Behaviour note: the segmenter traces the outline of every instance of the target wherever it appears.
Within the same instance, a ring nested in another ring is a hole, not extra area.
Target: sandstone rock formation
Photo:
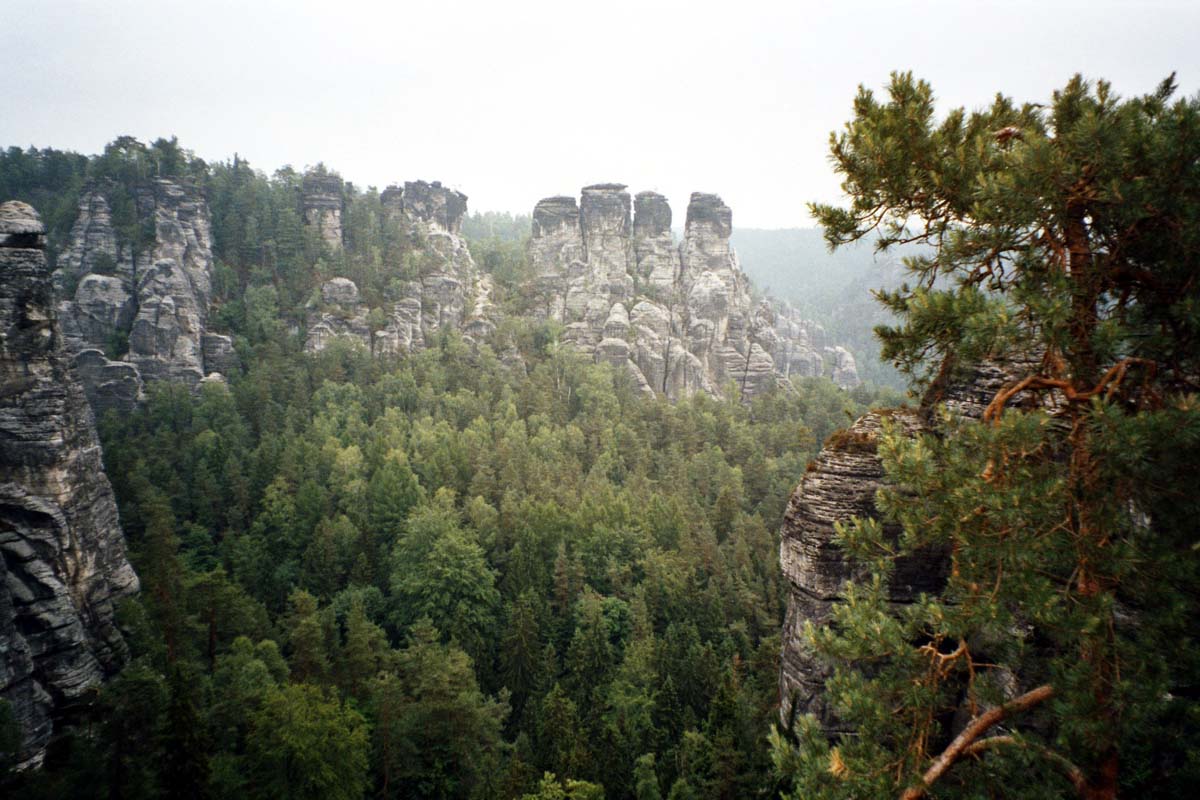
[[[835,524],[848,522],[851,517],[876,517],[875,495],[886,479],[876,449],[885,416],[904,434],[912,436],[931,430],[932,417],[939,403],[951,414],[970,420],[979,420],[996,392],[1023,376],[1026,362],[985,363],[959,372],[947,371],[945,385],[935,382],[918,409],[873,411],[858,419],[850,428],[831,436],[790,497],[780,532],[780,561],[790,591],[782,638],[780,683],[781,715],[786,720],[794,703],[799,713],[812,713],[828,733],[845,730],[824,702],[823,690],[830,673],[829,665],[812,650],[803,633],[805,621],[820,626],[830,619],[833,605],[844,599],[845,583],[864,574],[833,542]],[[947,564],[944,554],[931,552],[898,561],[891,583],[889,601],[898,604],[912,603],[920,593],[935,593],[945,584]],[[1014,407],[1038,401],[1053,409],[1054,395],[1038,400],[1028,393],[1019,393],[1008,402]],[[898,535],[899,530],[885,524],[884,531]]]
[[[76,355],[85,390],[97,415],[111,408],[125,413],[139,403],[145,381],[169,380],[182,382],[194,389],[208,372],[230,373],[238,367],[230,338],[207,330],[213,264],[211,223],[207,203],[195,187],[166,178],[139,185],[134,193],[137,217],[145,229],[153,230],[153,239],[138,244],[119,242],[108,198],[115,188],[105,181],[87,187],[80,197],[76,221],[53,278],[59,298],[59,316],[69,347]]]
[[[335,338],[347,337],[360,342],[377,355],[401,355],[422,350],[428,338],[442,328],[461,330],[466,338],[480,340],[494,330],[491,277],[478,272],[467,245],[460,233],[467,197],[436,182],[415,181],[385,189],[380,196],[387,218],[407,239],[407,251],[416,255],[415,266],[396,264],[396,272],[410,279],[397,282],[397,294],[389,299],[383,320],[372,326],[368,321],[369,308],[360,300],[358,287],[346,277],[335,278],[322,285],[320,303],[309,314],[306,348],[310,353],[322,350]]]
[[[302,182],[302,210],[305,223],[315,227],[322,241],[334,252],[341,251],[343,244],[342,218],[343,204],[342,190],[343,183],[340,177],[320,171],[314,171],[305,175]]]
[[[138,589],[138,580],[127,560],[112,491],[103,469],[93,418],[56,319],[52,283],[45,259],[43,229],[32,207],[11,201],[0,206],[0,695],[12,705],[22,733],[21,763],[26,766],[39,764],[56,718],[123,662],[127,651],[113,620],[113,601]]]
[[[753,327],[755,337],[770,354],[776,369],[785,377],[817,377],[827,373],[822,356],[823,348],[818,346],[825,338],[824,330],[817,323],[803,318],[798,311],[786,302],[777,300],[764,300],[755,312]],[[843,388],[851,388],[858,383],[857,371],[844,370],[840,374],[834,369],[829,376]]]
[[[718,397],[729,386],[743,398],[752,397],[791,375],[814,376],[824,373],[824,360],[810,340],[810,326],[785,305],[755,304],[731,246],[732,212],[717,195],[694,193],[688,206],[683,242],[676,244],[671,230],[672,212],[664,196],[649,191],[638,194],[632,204],[623,184],[598,184],[583,188],[578,206],[574,198],[561,196],[544,199],[535,206],[528,255],[534,277],[535,311],[541,315],[564,323],[564,340],[598,359],[628,371],[639,388],[675,399],[701,391]],[[852,355],[840,348],[831,354],[832,377],[845,387],[858,383]]]
[[[839,731],[839,724],[825,704],[823,690],[830,668],[810,647],[802,631],[807,621],[819,626],[830,620],[833,605],[842,599],[847,581],[861,576],[861,570],[833,543],[835,523],[876,515],[875,495],[885,478],[876,449],[884,414],[874,411],[858,419],[850,428],[834,435],[817,456],[789,500],[781,530],[780,564],[790,590],[783,632],[780,681],[781,715],[786,719],[794,702],[799,712],[814,714],[828,732]],[[898,603],[910,602],[921,592],[938,591],[946,576],[941,557],[931,554],[926,558],[909,560],[899,564],[893,577],[891,599]],[[901,431],[914,435],[926,428],[918,411],[902,410],[888,415]]]

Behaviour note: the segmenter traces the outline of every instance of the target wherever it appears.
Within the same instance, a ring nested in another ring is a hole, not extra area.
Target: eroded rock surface
[[[321,172],[310,172],[302,179],[302,210],[305,223],[315,228],[321,239],[330,250],[336,252],[341,250],[343,245],[342,215],[343,209],[343,199],[342,195],[343,183],[341,177]]]
[[[732,212],[717,195],[694,193],[688,207],[683,241],[677,244],[671,231],[672,211],[663,195],[641,192],[632,200],[622,184],[597,184],[583,188],[580,199],[561,196],[544,199],[535,206],[528,254],[534,277],[535,313],[564,323],[564,341],[616,367],[628,370],[638,387],[676,399],[700,392],[719,397],[730,389],[743,399],[760,394],[791,375],[816,376],[825,373],[825,360],[809,338],[810,326],[783,304],[756,305],[729,241],[732,230]],[[831,376],[845,387],[858,384],[852,355],[840,347],[830,356]]]
[[[467,339],[482,340],[495,328],[491,277],[480,273],[460,232],[467,205],[465,195],[434,182],[416,181],[386,188],[379,196],[388,218],[407,238],[407,252],[415,254],[416,274],[395,283],[394,293],[383,310],[383,317],[369,320],[370,310],[359,296],[359,288],[346,277],[333,278],[322,286],[320,304],[309,311],[306,350],[317,353],[339,337],[357,341],[377,355],[402,355],[423,350],[427,339],[443,328],[461,330]],[[396,264],[397,274],[411,273],[411,265]]]
[[[127,560],[111,487],[104,473],[93,417],[56,319],[52,281],[46,264],[41,224],[32,208],[20,202],[0,204],[0,696],[12,704],[22,735],[20,762],[27,766],[39,763],[58,717],[85,698],[86,692],[123,663],[128,651],[113,621],[113,601],[138,589],[138,580]]]
[[[813,714],[829,734],[847,730],[827,706],[823,691],[832,667],[812,649],[803,632],[806,621],[819,627],[830,621],[833,605],[843,600],[846,583],[865,574],[833,541],[835,524],[849,522],[852,517],[873,518],[878,516],[874,497],[886,480],[877,447],[885,417],[903,434],[913,436],[931,430],[938,405],[962,419],[979,421],[992,398],[1006,385],[1013,385],[1026,373],[1028,362],[993,363],[947,372],[947,384],[930,390],[920,408],[869,412],[847,429],[831,436],[790,497],[780,532],[780,561],[790,592],[782,639],[780,682],[781,715],[786,721],[794,704],[799,714]],[[889,600],[896,604],[912,603],[920,593],[937,593],[945,583],[948,565],[945,553],[927,552],[898,561],[889,590]],[[1008,401],[1012,407],[1039,401],[1052,410],[1055,396],[1042,399],[1021,392]],[[897,536],[900,529],[885,524],[884,532]]]
[[[885,413],[874,411],[858,419],[850,428],[834,435],[818,455],[791,496],[781,529],[780,564],[790,590],[783,632],[780,681],[781,715],[786,719],[794,702],[799,712],[814,714],[828,732],[842,730],[825,702],[823,690],[830,673],[829,665],[812,650],[803,633],[805,622],[820,626],[829,622],[834,604],[843,599],[847,581],[863,576],[863,569],[851,561],[833,541],[835,523],[876,516],[875,495],[884,482],[884,471],[876,450],[885,415],[903,432],[913,435],[926,429],[921,414],[913,409]],[[901,561],[893,577],[890,599],[898,603],[910,602],[921,592],[936,592],[945,580],[945,566],[939,554]],[[885,525],[885,532],[895,535],[900,531]]]
[[[120,241],[112,220],[109,198],[115,187],[103,181],[87,187],[80,197],[77,217],[53,278],[59,300],[58,313],[69,349],[75,354],[86,393],[97,415],[111,409],[129,411],[141,400],[145,381],[175,380],[195,389],[210,371],[229,375],[239,367],[230,338],[207,330],[213,265],[211,221],[207,204],[197,187],[169,179],[156,179],[134,188],[137,217],[143,230],[154,231],[152,240],[143,240],[138,247]]]

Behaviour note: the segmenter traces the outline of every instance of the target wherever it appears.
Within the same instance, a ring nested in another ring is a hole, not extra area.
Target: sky
[[[691,191],[718,192],[733,209],[736,227],[811,226],[806,202],[840,202],[842,191],[827,158],[829,133],[844,126],[858,85],[882,88],[893,70],[910,70],[933,85],[941,109],[986,107],[998,90],[1020,101],[1043,101],[1075,73],[1110,80],[1121,95],[1145,94],[1173,71],[1184,95],[1200,91],[1200,3],[1195,0],[1112,2],[1107,0],[848,2],[558,0],[554,2],[360,0],[0,0],[0,74],[7,75],[0,145],[51,147],[95,154],[120,134],[147,140],[172,135],[206,161],[227,160],[237,153],[268,174],[286,163],[298,168],[322,162],[358,185],[382,187],[407,180],[439,180],[468,194],[470,209],[528,213],[538,199],[601,181],[667,194],[679,223]]]

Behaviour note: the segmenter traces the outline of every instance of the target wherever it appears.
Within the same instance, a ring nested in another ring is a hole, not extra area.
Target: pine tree
[[[290,663],[292,676],[296,681],[318,684],[328,681],[330,665],[325,640],[325,634],[318,615],[318,603],[312,595],[302,590],[296,590],[290,595],[291,612],[289,622]]]
[[[825,689],[833,709],[856,734],[826,740],[811,720],[800,720],[794,744],[775,736],[775,759],[799,797],[957,796],[1176,796],[1196,775],[1175,768],[1198,741],[1193,701],[1173,693],[1198,681],[1191,623],[1199,609],[1194,520],[1200,510],[1194,478],[1200,436],[1200,99],[1173,101],[1171,79],[1147,96],[1122,101],[1107,84],[1074,78],[1045,105],[1016,105],[1002,95],[982,111],[953,110],[938,124],[929,84],[894,74],[886,102],[862,88],[846,131],[832,139],[833,158],[851,198],[851,208],[813,207],[833,246],[876,235],[879,249],[914,241],[929,246],[924,255],[905,260],[913,282],[879,296],[900,323],[878,331],[885,355],[918,381],[930,402],[975,365],[990,361],[1013,373],[975,425],[943,414],[934,433],[913,440],[887,435],[878,448],[893,487],[879,495],[880,512],[903,529],[897,542],[876,520],[858,520],[840,530],[841,543],[871,574],[850,585],[829,629],[808,631],[813,644],[836,665]],[[897,559],[920,550],[946,553],[950,575],[942,593],[897,610],[889,606],[887,586]]]
[[[540,621],[540,605],[532,591],[525,591],[508,607],[507,624],[501,637],[500,650],[500,676],[506,686],[512,693],[512,703],[515,716],[519,717],[527,700],[536,688],[542,657],[542,639]]]
[[[346,618],[344,641],[338,656],[337,671],[341,688],[349,696],[363,701],[367,693],[368,682],[377,672],[386,647],[386,638],[383,631],[368,619],[361,596],[354,596]]]
[[[369,744],[367,727],[361,714],[314,686],[295,684],[269,691],[260,709],[252,716],[250,733],[247,738],[247,764],[253,788],[249,796],[261,798],[308,798],[312,800],[355,800],[362,797],[366,784]]]
[[[209,745],[199,715],[199,698],[194,674],[190,676],[179,664],[171,665],[167,681],[168,697],[162,743],[163,757],[160,776],[160,785],[167,796],[184,800],[202,800],[208,796],[209,762]]]
[[[662,800],[662,795],[655,769],[655,754],[647,753],[637,759],[634,771],[634,795],[637,800]]]

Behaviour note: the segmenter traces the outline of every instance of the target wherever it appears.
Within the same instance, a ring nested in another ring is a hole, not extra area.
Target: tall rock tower
[[[114,623],[114,600],[138,590],[138,579],[128,561],[112,490],[104,471],[92,414],[57,322],[52,283],[44,253],[44,228],[35,211],[22,202],[0,204],[0,696],[11,704],[22,732],[21,763],[27,766],[40,763],[57,717],[84,698],[87,690],[122,665],[128,651]]]
[[[343,205],[342,188],[342,180],[339,176],[318,172],[310,172],[304,176],[302,186],[302,208],[305,223],[316,228],[322,240],[334,252],[342,251],[343,243],[342,216]]]
[[[683,241],[677,244],[671,231],[672,213],[665,197],[654,192],[640,192],[632,201],[624,185],[607,183],[583,187],[579,202],[569,196],[548,197],[535,205],[528,254],[535,281],[530,290],[537,314],[564,323],[563,341],[628,374],[641,391],[676,399],[700,392],[719,397],[729,389],[745,400],[792,376],[815,376],[824,373],[823,357],[811,346],[807,324],[786,307],[756,307],[746,278],[731,247],[732,211],[716,194],[693,193],[688,206]],[[833,374],[844,386],[857,384],[852,358]]]

